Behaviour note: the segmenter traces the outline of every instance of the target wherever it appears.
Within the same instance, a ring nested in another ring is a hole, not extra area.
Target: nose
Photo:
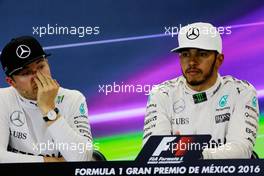
[[[191,55],[188,61],[188,64],[191,66],[197,65],[198,63],[198,57],[196,55],[192,55],[192,57]]]
[[[32,70],[31,77],[33,81],[35,77],[36,79],[37,75],[37,71],[35,69],[33,72]]]

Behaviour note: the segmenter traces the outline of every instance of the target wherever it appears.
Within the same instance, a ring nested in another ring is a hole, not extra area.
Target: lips
[[[198,70],[188,70],[187,73],[194,72],[201,72]]]
[[[188,69],[186,73],[191,75],[195,75],[201,72],[199,71],[201,70],[193,69],[189,69],[189,71]]]

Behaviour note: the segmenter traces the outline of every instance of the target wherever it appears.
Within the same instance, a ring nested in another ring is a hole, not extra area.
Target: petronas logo
[[[228,97],[228,95],[223,95],[225,96],[222,96],[219,102],[219,106],[222,107],[224,107],[226,105]]]
[[[257,98],[254,96],[252,100],[252,105],[255,109],[257,106]]]
[[[85,114],[85,110],[84,103],[82,103],[79,108],[80,112],[82,115]]]

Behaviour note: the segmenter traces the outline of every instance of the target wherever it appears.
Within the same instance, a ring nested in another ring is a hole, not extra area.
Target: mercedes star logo
[[[182,99],[181,99],[177,100],[177,101],[173,103],[173,109],[176,114],[180,113],[181,112],[185,109],[185,101]]]
[[[19,58],[23,59],[28,57],[31,53],[31,51],[29,47],[25,45],[19,45],[16,50],[16,53]]]
[[[199,35],[199,29],[194,27],[192,28],[190,28],[186,34],[186,36],[189,40],[193,40],[199,37],[200,33]]]
[[[21,111],[15,111],[11,114],[10,119],[12,124],[18,127],[22,126],[25,122],[25,120],[24,116],[20,115],[23,114]]]

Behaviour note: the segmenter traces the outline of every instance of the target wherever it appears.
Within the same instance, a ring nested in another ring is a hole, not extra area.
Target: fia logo
[[[223,95],[219,101],[219,105],[220,107],[224,107],[226,105],[228,97],[228,95],[224,95],[224,97]]]

